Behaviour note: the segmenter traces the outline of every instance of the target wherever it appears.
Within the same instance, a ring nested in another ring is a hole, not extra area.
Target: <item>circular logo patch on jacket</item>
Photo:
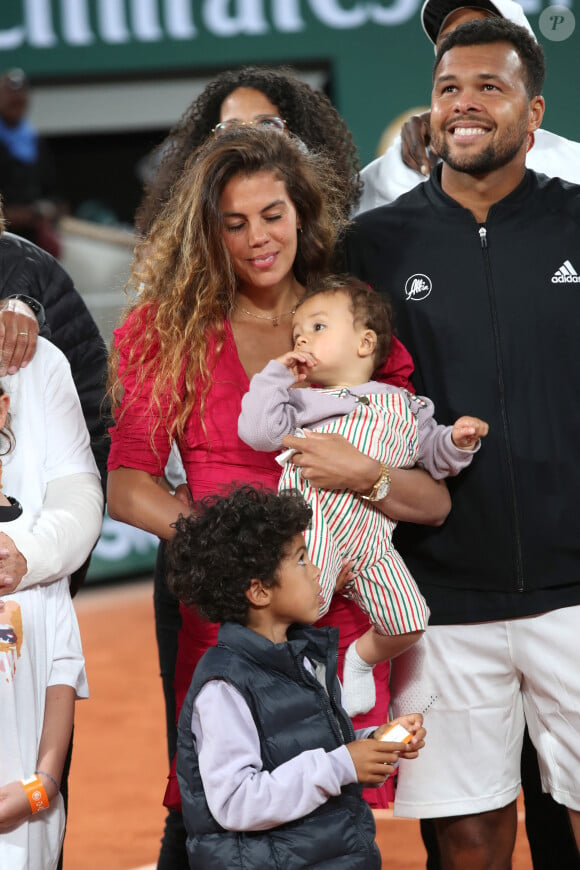
[[[423,274],[417,273],[408,278],[405,285],[405,296],[407,301],[422,301],[431,293],[432,287],[432,283],[430,278]]]

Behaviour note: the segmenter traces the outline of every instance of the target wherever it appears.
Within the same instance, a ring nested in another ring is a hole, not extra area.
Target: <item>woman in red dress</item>
[[[273,455],[255,452],[237,438],[237,418],[250,378],[270,360],[291,348],[291,313],[307,285],[327,272],[336,237],[345,220],[333,171],[324,156],[307,152],[293,137],[250,126],[236,128],[210,140],[189,159],[170,199],[137,252],[131,281],[139,292],[116,336],[111,368],[116,426],[112,429],[108,499],[110,515],[167,539],[173,534],[172,524],[186,507],[162,482],[172,441],[177,443],[193,499],[230,488],[233,483],[249,482],[276,488],[279,470]],[[447,491],[419,469],[394,470],[387,508],[395,518],[438,523],[445,516],[449,506]],[[207,647],[215,642],[217,627],[200,620],[194,610],[183,608],[175,683],[179,710],[196,664]],[[368,492],[378,478],[377,461],[368,459],[343,440],[330,436],[328,457],[317,461],[327,477],[336,469],[336,485]],[[328,621],[356,623],[348,616],[351,605],[342,599]],[[386,718],[386,708],[374,713],[373,721]],[[385,706],[387,697],[386,680],[381,703]]]

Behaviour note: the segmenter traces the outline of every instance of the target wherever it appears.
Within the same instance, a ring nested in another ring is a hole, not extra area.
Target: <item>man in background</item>
[[[439,159],[432,147],[430,132],[430,118],[428,113],[411,117],[404,125],[399,136],[383,155],[368,164],[362,171],[363,190],[357,213],[391,202],[427,178],[431,169]],[[509,0],[475,0],[468,5],[462,0],[425,0],[421,13],[421,20],[424,31],[436,50],[444,36],[460,24],[470,20],[492,17],[504,18],[526,28],[533,35],[532,29],[519,3]],[[540,128],[529,140],[526,167],[553,177],[560,177],[574,183],[580,183],[580,144]]]
[[[0,76],[0,193],[3,199],[5,219],[10,230],[32,241],[56,257],[60,255],[60,245],[56,225],[62,206],[56,196],[54,167],[46,146],[27,117],[30,99],[29,82],[21,69],[13,69]]]

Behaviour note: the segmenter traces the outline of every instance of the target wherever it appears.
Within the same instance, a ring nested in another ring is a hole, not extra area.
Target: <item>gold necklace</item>
[[[235,302],[234,307],[249,316],[257,319],[269,321],[271,322],[273,327],[277,327],[279,324],[280,318],[294,315],[296,310],[296,305],[289,311],[271,315],[266,315],[258,314],[247,309],[242,306],[237,302]]]

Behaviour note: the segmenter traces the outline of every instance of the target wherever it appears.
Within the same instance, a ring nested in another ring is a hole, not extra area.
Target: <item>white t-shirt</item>
[[[44,585],[35,585],[2,597],[5,607],[0,616],[0,783],[6,783],[33,775],[42,731],[47,687],[60,684],[73,686],[78,698],[89,697],[78,625],[65,577]],[[16,449],[3,460],[3,491],[17,498],[23,506],[23,515],[11,523],[0,523],[0,529],[15,540],[29,535],[41,511],[47,483],[60,477],[81,473],[97,474],[83,415],[67,361],[58,349],[39,338],[36,356],[26,369],[1,381],[11,400],[11,427],[15,437]],[[38,813],[12,830],[0,834],[0,867],[12,870],[53,870],[57,864],[64,832],[65,815],[62,798],[59,794],[48,810]]]

